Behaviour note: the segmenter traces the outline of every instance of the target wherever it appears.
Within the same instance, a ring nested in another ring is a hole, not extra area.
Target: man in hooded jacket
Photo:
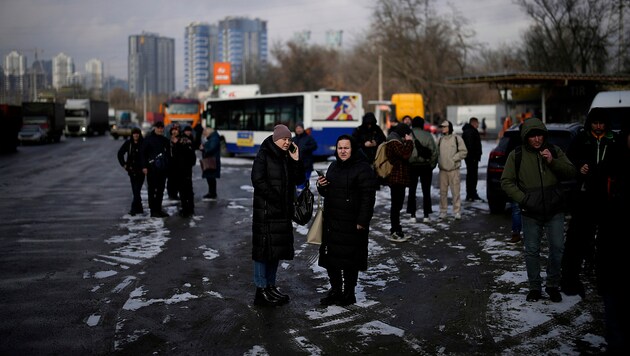
[[[599,108],[594,108],[589,113],[583,128],[572,142],[567,151],[567,155],[578,170],[576,190],[571,201],[571,219],[568,227],[562,263],[562,276],[561,289],[567,295],[585,295],[584,287],[579,276],[584,261],[593,262],[595,242],[595,236],[605,217],[610,191],[611,178],[617,165],[621,164],[619,157],[620,153],[619,136],[611,130],[610,121],[605,111]]]
[[[538,301],[542,296],[541,260],[540,253],[542,236],[546,235],[549,248],[549,256],[547,260],[546,292],[553,302],[560,302],[562,298],[559,291],[561,275],[561,263],[564,245],[564,210],[563,193],[559,182],[575,177],[576,169],[560,148],[547,142],[547,128],[538,118],[530,118],[522,123],[520,132],[523,144],[521,148],[519,171],[516,171],[516,149],[509,153],[501,179],[501,186],[510,199],[518,203],[521,209],[525,259],[529,288],[526,300],[532,302]]]
[[[382,129],[377,125],[377,120],[375,116],[372,112],[368,112],[363,116],[361,125],[354,129],[352,136],[360,146],[367,159],[370,164],[373,163],[375,158],[377,149],[380,144],[386,140],[385,134],[384,134]]]

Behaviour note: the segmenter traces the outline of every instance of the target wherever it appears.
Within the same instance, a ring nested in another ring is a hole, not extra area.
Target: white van
[[[630,91],[607,91],[603,92],[599,92],[593,100],[589,111],[595,108],[604,108],[611,120],[611,129],[617,131],[621,130],[622,126],[630,125]]]

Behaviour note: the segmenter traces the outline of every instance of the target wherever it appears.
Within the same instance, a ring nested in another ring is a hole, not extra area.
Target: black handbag
[[[294,205],[294,210],[293,221],[300,225],[306,225],[311,219],[313,215],[314,195],[310,190],[310,186],[308,181],[307,181],[304,188],[300,193],[295,200]]]

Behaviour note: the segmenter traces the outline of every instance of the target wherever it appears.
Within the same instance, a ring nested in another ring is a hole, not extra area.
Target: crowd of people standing
[[[509,154],[500,184],[510,199],[513,213],[511,243],[522,242],[529,289],[525,299],[532,303],[544,298],[542,288],[552,302],[562,302],[562,294],[586,296],[580,275],[585,262],[594,263],[598,292],[603,296],[608,344],[612,350],[627,350],[628,330],[620,316],[627,312],[622,288],[615,275],[628,269],[620,264],[623,256],[618,234],[628,213],[630,167],[630,130],[625,126],[620,133],[611,131],[610,122],[602,111],[591,110],[583,129],[565,152],[548,142],[546,124],[534,117],[524,120],[519,128],[523,145]],[[417,184],[421,182],[423,223],[429,223],[432,212],[431,183],[434,168],[439,168],[439,220],[444,221],[447,215],[450,189],[453,217],[461,220],[460,175],[462,160],[466,169],[466,202],[483,201],[477,192],[478,172],[482,151],[479,119],[472,117],[464,127],[462,136],[453,133],[453,124],[445,119],[440,124],[441,134],[438,138],[424,130],[424,118],[410,118],[389,128],[387,137],[377,123],[373,113],[367,113],[352,134],[338,136],[334,159],[325,173],[317,179],[316,189],[324,200],[324,226],[318,264],[326,269],[330,284],[328,295],[320,300],[322,305],[348,305],[357,302],[354,292],[360,272],[368,268],[368,238],[377,190],[386,185],[391,196],[389,241],[406,242],[411,236],[402,230],[401,217],[408,188],[406,212],[413,223],[417,222],[418,200]],[[308,189],[317,142],[306,131],[302,122],[294,126],[295,136],[286,125],[276,125],[273,133],[263,142],[253,163],[251,177],[253,188],[252,259],[254,263],[255,305],[273,306],[287,304],[291,298],[277,287],[277,272],[280,261],[295,258],[292,216],[297,189]],[[202,157],[216,157],[217,169],[202,173],[208,184],[208,192],[203,198],[211,200],[217,197],[216,179],[220,178],[220,137],[214,129],[206,128],[198,139],[190,127],[171,127],[167,138],[163,123],[158,122],[145,139],[137,128],[118,150],[118,160],[129,176],[132,189],[131,215],[143,214],[140,192],[146,176],[151,217],[168,216],[162,209],[163,192],[172,193],[166,184],[167,179],[181,202],[180,216],[189,217],[194,214],[192,171],[197,159],[196,151],[200,149]],[[392,173],[379,181],[373,167],[377,148],[384,143]],[[558,188],[561,180],[577,178],[577,189],[568,196]],[[564,202],[571,198],[569,227],[565,235],[564,225],[567,220]],[[547,239],[549,256],[541,258],[542,238]],[[542,263],[547,263],[545,279],[540,276]]]
[[[159,121],[154,124],[151,132],[144,139],[139,128],[133,128],[131,137],[122,144],[118,151],[117,156],[120,165],[127,171],[130,178],[133,198],[129,214],[133,216],[144,212],[140,194],[146,176],[148,201],[150,216],[160,218],[170,216],[162,209],[165,189],[170,200],[179,200],[180,204],[179,216],[191,218],[194,214],[193,168],[197,163],[197,151],[202,151],[202,157],[212,155],[217,157],[217,168],[203,173],[203,177],[208,180],[208,194],[203,198],[216,198],[216,179],[220,177],[220,140],[218,135],[211,127],[205,131],[202,138],[197,137],[192,126],[186,126],[182,129],[177,122],[170,126],[166,136],[164,122]]]

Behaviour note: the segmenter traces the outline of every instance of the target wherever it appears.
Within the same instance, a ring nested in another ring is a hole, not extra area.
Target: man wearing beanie
[[[305,181],[301,183],[297,188],[302,189],[305,187],[306,181],[310,180],[311,175],[313,170],[313,153],[318,147],[316,142],[314,138],[305,131],[304,126],[302,122],[298,122],[295,127],[295,137],[293,138],[293,142],[299,149],[300,154],[300,158],[304,164],[305,174]]]
[[[289,302],[290,297],[279,290],[276,284],[276,276],[280,260],[292,260],[294,256],[294,241],[292,219],[294,212],[294,202],[296,191],[296,186],[304,180],[304,166],[300,159],[300,149],[291,142],[291,133],[287,126],[281,124],[275,126],[273,133],[263,141],[252,166],[251,178],[254,189],[252,235],[252,258],[254,262],[253,270],[256,289],[254,304],[258,306],[275,306],[285,304]],[[289,151],[290,147],[294,146],[295,150]]]

